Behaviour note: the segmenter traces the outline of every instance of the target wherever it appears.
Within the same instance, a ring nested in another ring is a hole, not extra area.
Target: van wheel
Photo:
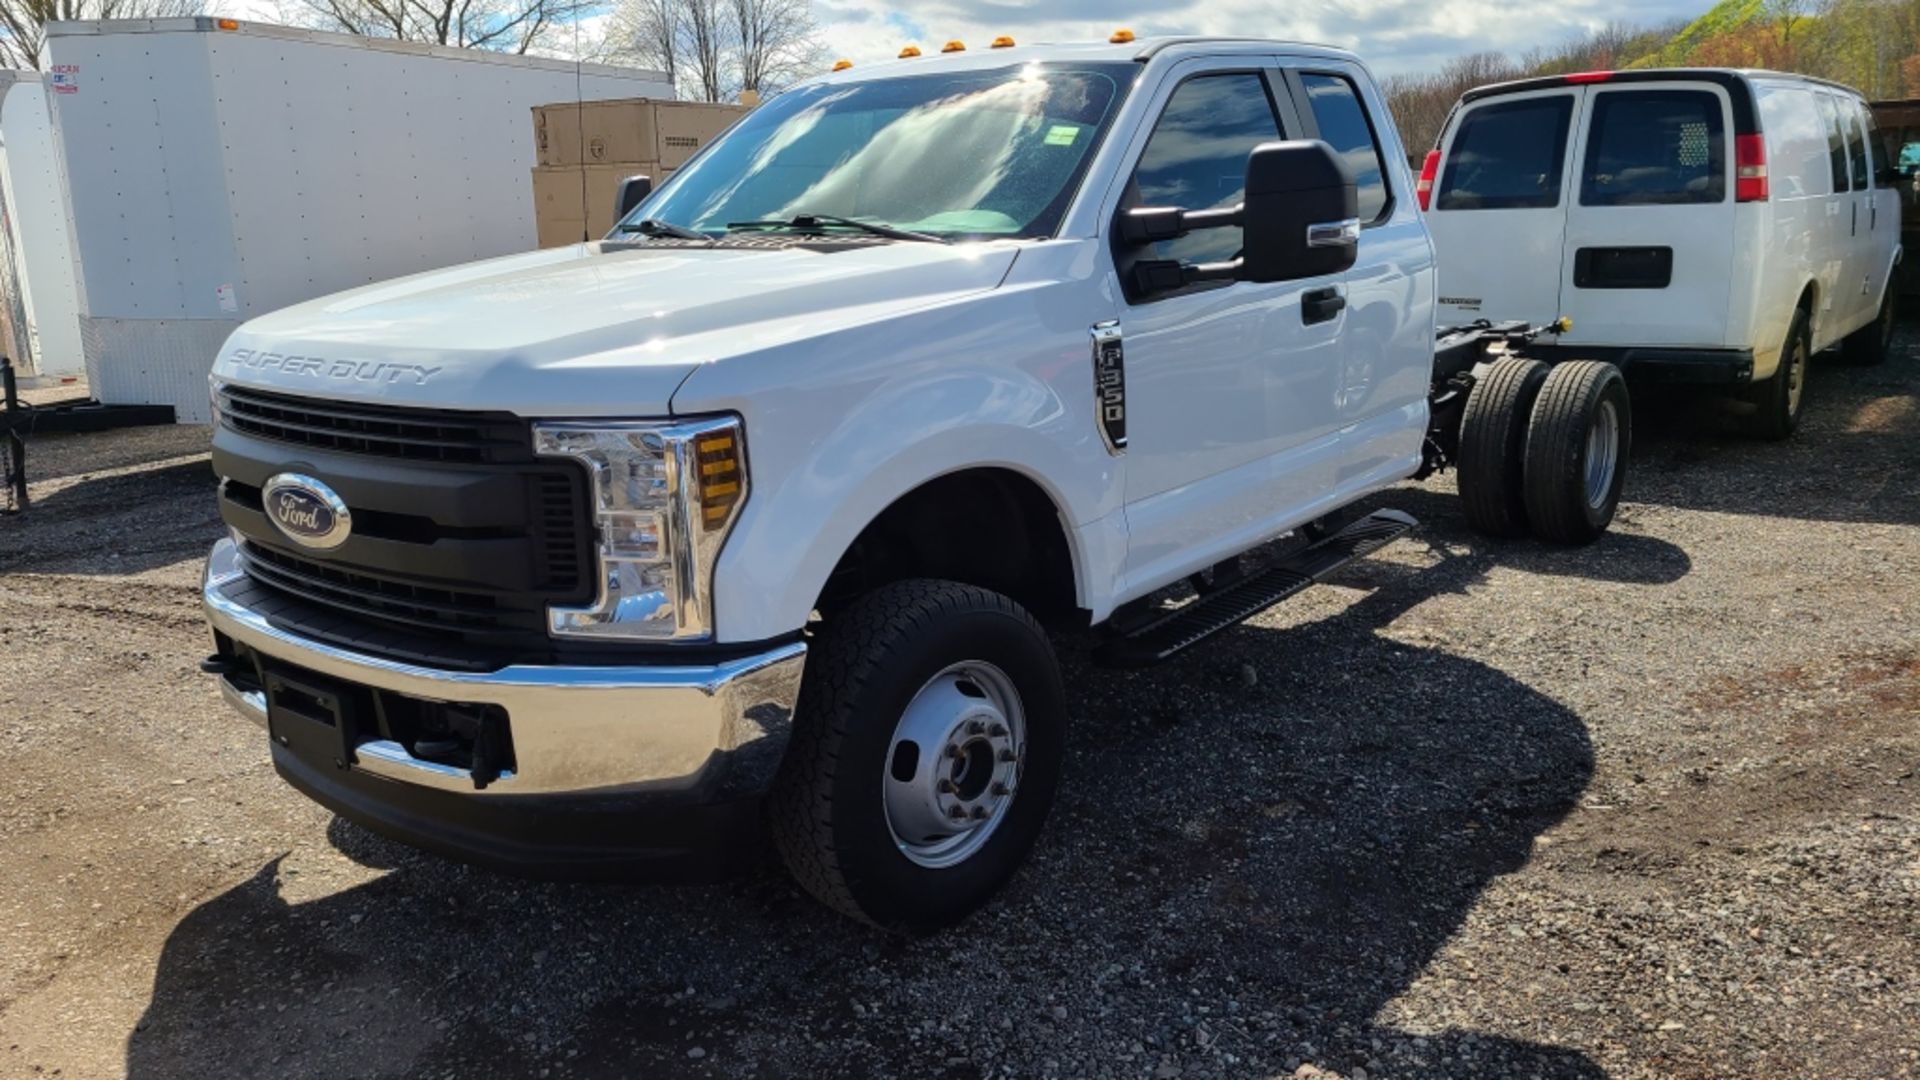
[[[1843,356],[1848,363],[1865,366],[1880,364],[1887,358],[1897,318],[1895,282],[1890,281],[1884,292],[1882,304],[1873,322],[1857,330],[1844,339],[1842,347]]]
[[[1066,709],[1061,678],[1051,645],[1033,618],[1010,598],[973,586],[938,580],[908,580],[884,586],[858,599],[827,622],[809,653],[788,753],[769,800],[769,829],[788,870],[814,897],[847,914],[897,932],[925,932],[953,924],[987,900],[1020,866],[1036,841],[1053,799],[1062,763]]]
[[[1779,368],[1771,378],[1750,388],[1749,399],[1757,408],[1750,421],[1750,432],[1762,438],[1779,441],[1788,438],[1796,430],[1801,416],[1811,348],[1807,313],[1803,308],[1795,312],[1782,348]]]
[[[1613,519],[1621,493],[1631,441],[1631,411],[1628,390],[1620,370],[1612,364],[1595,361],[1573,361],[1557,365],[1549,373],[1534,404],[1527,433],[1524,466],[1526,511],[1534,534],[1542,540],[1564,544],[1585,544],[1601,535]]]
[[[1540,361],[1509,357],[1494,362],[1486,375],[1475,383],[1462,412],[1458,461],[1458,489],[1468,523],[1478,532],[1497,537],[1524,536],[1527,526],[1523,487],[1523,452],[1531,410],[1548,374],[1548,365]]]

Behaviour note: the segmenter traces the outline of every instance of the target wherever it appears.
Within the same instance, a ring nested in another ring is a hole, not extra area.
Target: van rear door
[[[1559,315],[1571,134],[1584,91],[1579,87],[1558,87],[1547,90],[1509,93],[1468,102],[1443,134],[1441,164],[1427,218],[1437,253],[1439,304],[1438,321],[1442,326],[1482,319],[1546,322]]]
[[[1731,271],[1735,240],[1734,119],[1728,90],[1713,81],[1674,81],[1588,86],[1585,121],[1576,142],[1565,241],[1566,256],[1560,279],[1562,312],[1573,319],[1573,330],[1560,340],[1579,345],[1727,346]]]

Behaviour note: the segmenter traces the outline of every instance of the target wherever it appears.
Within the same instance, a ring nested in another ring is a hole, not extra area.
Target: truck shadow
[[[1063,642],[1075,737],[1055,817],[1033,862],[999,899],[960,928],[927,940],[894,941],[824,913],[771,869],[711,887],[584,886],[514,880],[424,857],[337,821],[329,834],[340,853],[387,872],[343,888],[312,876],[341,871],[332,854],[304,847],[194,909],[173,929],[160,958],[150,1003],[126,1047],[132,1077],[229,1075],[928,1076],[1143,1074],[1174,1062],[1189,1076],[1289,1072],[1300,1062],[1387,1075],[1592,1077],[1602,1072],[1580,1052],[1445,1024],[1400,1028],[1397,1002],[1469,919],[1488,886],[1533,858],[1535,838],[1573,807],[1593,773],[1593,750],[1578,714],[1504,673],[1443,649],[1407,644],[1381,632],[1423,598],[1472,586],[1487,560],[1463,556],[1424,569],[1376,568],[1372,591],[1342,611],[1294,628],[1242,627],[1202,654],[1146,673],[1116,674],[1089,669],[1080,642]],[[1537,1031],[1543,1019],[1477,1009],[1470,989],[1425,1012]],[[1494,951],[1473,953],[1484,969],[1506,954],[1505,929]]]

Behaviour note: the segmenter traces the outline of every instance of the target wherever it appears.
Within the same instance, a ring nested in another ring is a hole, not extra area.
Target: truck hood
[[[674,390],[699,365],[890,317],[1000,284],[1019,250],[1014,243],[943,245],[903,242],[839,250],[648,248],[586,244],[495,259],[375,284],[278,311],[244,323],[229,339],[213,367],[216,378],[286,392],[430,407],[505,411],[531,416],[643,416],[668,414]]]

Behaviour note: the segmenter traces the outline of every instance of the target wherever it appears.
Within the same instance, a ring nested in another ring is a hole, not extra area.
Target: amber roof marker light
[[[921,56],[921,51],[916,45],[909,45],[901,49],[898,55],[899,59],[915,58]]]
[[[1016,43],[1012,36],[1002,35],[995,38],[991,43],[990,48],[997,49],[1014,47]]]
[[[966,50],[966,46],[963,41],[956,39],[947,41],[942,50],[943,53],[949,53],[962,52]]]
[[[1109,38],[1109,43],[1118,44],[1126,44],[1135,41],[1135,34],[1131,29],[1125,28],[1119,28],[1114,31]]]
[[[843,58],[836,61],[832,66],[832,72],[838,72],[850,69],[854,66],[850,59]]]

